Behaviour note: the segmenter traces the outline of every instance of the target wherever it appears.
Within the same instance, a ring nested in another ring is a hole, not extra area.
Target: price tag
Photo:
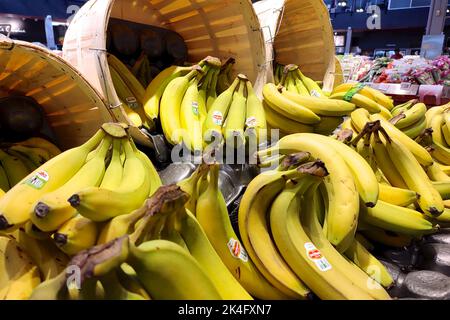
[[[383,92],[387,92],[389,88],[389,85],[385,84],[379,84],[378,89],[379,91]]]

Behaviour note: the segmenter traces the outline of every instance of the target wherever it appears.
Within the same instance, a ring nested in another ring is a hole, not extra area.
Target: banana
[[[388,109],[380,105],[379,108],[380,106],[381,112],[380,110],[380,115],[386,120],[390,120],[392,117],[392,115]]]
[[[396,168],[378,134],[375,134],[375,136],[371,137],[371,145],[373,149],[377,165],[390,184],[396,187],[404,189],[408,189],[407,185],[405,181],[400,173]]]
[[[292,299],[304,299],[308,297],[309,291],[297,276],[292,271],[280,254],[275,244],[272,239],[270,232],[267,214],[273,201],[284,187],[289,176],[294,177],[298,174],[296,170],[286,172],[270,171],[262,173],[252,180],[248,186],[241,201],[238,216],[240,234],[243,243],[248,253],[258,269],[271,284]]]
[[[391,113],[393,117],[394,117],[407,110],[420,101],[416,100],[418,99],[414,99],[398,105],[391,109]]]
[[[446,122],[441,126],[442,133],[445,143],[446,146],[450,146],[450,132],[446,123],[448,122]]]
[[[390,186],[383,184],[379,184],[379,199],[388,203],[399,206],[403,207],[407,207],[408,205],[412,204],[417,201],[418,197],[417,192],[407,189],[399,188]]]
[[[269,125],[274,129],[281,129],[288,134],[292,134],[302,132],[310,132],[308,133],[314,132],[314,127],[296,121],[290,118],[286,117],[270,108],[267,103],[263,100],[263,105],[268,125]]]
[[[252,86],[251,81],[247,81],[246,84],[247,93],[246,110],[246,117],[245,124],[247,130],[251,130],[256,135],[258,143],[264,132],[267,128],[266,116],[265,111],[263,105],[261,101],[257,96]]]
[[[378,199],[379,190],[377,179],[371,167],[363,157],[354,150],[346,145],[331,138],[319,135],[312,135],[304,134],[305,139],[309,138],[312,139],[316,139],[322,142],[326,145],[334,149],[344,160],[351,172],[352,172],[356,187],[363,202],[367,207],[374,207]]]
[[[218,68],[217,70],[213,70],[213,72],[210,84],[208,89],[206,102],[206,106],[207,110],[209,110],[217,98],[217,88],[218,76],[220,71]]]
[[[104,290],[104,299],[109,300],[147,300],[144,297],[138,294],[131,292],[124,288],[120,282],[115,270],[114,270],[99,278],[99,282],[100,281]]]
[[[116,269],[116,273],[119,281],[122,286],[127,290],[141,296],[147,300],[151,300],[151,298],[147,292],[143,287],[141,282],[138,278],[135,271],[131,266],[124,262],[120,267]]]
[[[295,93],[289,91],[283,90],[282,93],[284,96],[298,104],[305,107],[309,109],[319,116],[328,116],[333,117],[349,115],[355,109],[355,105],[346,101],[336,100],[325,98],[319,98],[312,96],[306,96]]]
[[[240,148],[244,146],[246,140],[244,134],[245,123],[246,117],[246,110],[245,83],[249,80],[244,80],[246,76],[238,75],[240,79],[240,84],[237,90],[234,92],[232,101],[230,105],[225,125],[223,127],[223,135],[227,144],[236,148]]]
[[[435,182],[431,182],[435,190],[436,189],[444,200],[450,199],[450,182],[444,181],[439,181]]]
[[[423,212],[427,215],[436,216],[442,213],[444,208],[441,196],[433,187],[426,173],[414,156],[405,146],[398,142],[394,139],[386,143],[386,149],[394,165],[405,181],[409,189],[418,193],[418,203]]]
[[[361,207],[361,218],[363,221],[380,228],[390,231],[410,235],[422,235],[434,232],[435,230],[432,223],[426,220],[422,214],[414,210],[398,206],[379,200],[377,204],[374,208],[365,208]]]
[[[319,85],[313,80],[302,73],[298,67],[296,71],[300,79],[309,92],[310,95],[314,97],[325,97],[325,95]]]
[[[202,82],[200,88],[198,89],[199,93],[198,106],[199,115],[201,123],[203,124],[206,118],[207,114],[209,110],[208,108],[207,101],[209,93],[209,89],[214,72],[214,70],[208,66],[206,68],[206,75],[202,78]],[[212,103],[211,105],[208,107],[211,107]]]
[[[448,148],[444,146],[433,138],[433,143],[430,152],[431,156],[441,163],[448,165],[450,164],[450,148]]]
[[[366,124],[366,123],[371,121],[369,117],[371,115],[370,114],[366,109],[360,108],[352,112],[350,116],[351,120],[351,125],[355,128],[358,133],[362,131]]]
[[[444,123],[444,118],[442,114],[436,114],[430,121],[430,125],[428,126],[432,129],[432,133],[433,143],[438,143],[442,145],[442,146],[446,146],[446,143],[443,134],[442,129],[441,129]]]
[[[116,238],[118,238],[131,233],[135,224],[145,213],[145,203],[144,206],[130,213],[117,216],[108,221],[103,227],[100,232],[97,242],[97,244],[104,244]]]
[[[149,178],[146,172],[146,167],[144,163],[134,151],[130,142],[127,138],[123,143],[123,147],[126,155],[126,159],[123,170],[123,175],[120,185],[113,189],[92,186],[77,190],[72,194],[68,200],[73,209],[78,211],[81,215],[94,221],[105,221],[123,214],[127,214],[140,207],[149,194],[151,185]]]
[[[53,158],[49,161],[23,179],[21,183],[12,188],[4,197],[0,199],[0,231],[12,231],[27,221],[30,217],[30,212],[32,211],[36,201],[45,194],[52,192],[63,185],[77,173],[84,164],[87,156],[91,150],[95,148],[105,135],[104,130],[99,130],[95,135],[84,144],[79,147],[68,150]]]
[[[421,146],[416,142],[407,136],[397,128],[379,115],[374,114],[370,116],[372,121],[380,120],[382,126],[387,133],[392,139],[396,139],[400,143],[410,150],[410,151],[424,168],[433,164],[433,160],[431,156],[426,149]]]
[[[365,109],[371,113],[380,113],[381,111],[380,105],[374,101],[361,94],[357,93],[351,98],[351,100],[347,102],[349,102],[355,105],[356,107]],[[329,99],[333,99],[342,100],[346,101],[345,98],[346,93],[344,92],[333,93],[329,98]]]
[[[372,226],[367,227],[369,228],[363,230],[362,232],[365,236],[371,240],[388,246],[401,248],[410,245],[414,237],[406,235],[397,233]]]
[[[16,158],[17,158],[24,164],[28,171],[28,173],[33,171],[37,169],[40,165],[41,164],[37,165],[27,157],[21,153],[10,149],[8,149],[7,152],[10,155]]]
[[[123,178],[123,168],[122,163],[120,157],[122,145],[121,141],[118,139],[113,140],[112,154],[111,159],[107,167],[100,186],[101,188],[112,189],[118,188]]]
[[[299,94],[299,92],[296,85],[295,81],[293,77],[292,72],[288,72],[286,76],[285,82],[285,86],[286,90],[292,93]]]
[[[254,300],[244,289],[229,271],[211,244],[202,228],[192,213],[183,208],[178,215],[178,223],[171,227],[178,230],[191,254],[199,263],[215,286],[223,300]]]
[[[166,138],[172,145],[176,145],[180,143],[182,138],[182,135],[180,131],[181,127],[180,118],[180,109],[183,98],[189,86],[190,80],[197,76],[200,68],[198,67],[189,72],[186,76],[179,77],[172,80],[165,89],[161,99],[160,108],[160,120],[163,131]]]
[[[21,145],[14,145],[9,148],[9,149],[20,153],[31,160],[37,168],[43,164],[47,161],[51,159],[50,153],[46,150],[38,147],[28,147]]]
[[[77,215],[64,223],[52,236],[52,238],[58,247],[65,253],[71,256],[76,254],[81,251],[89,248],[95,245],[97,238],[98,231],[96,223],[80,215]]]
[[[297,89],[298,93],[303,96],[310,96],[310,93],[300,78],[297,72],[293,72],[293,80]]]
[[[214,285],[200,265],[193,257],[177,244],[164,240],[153,240],[144,243],[137,247],[131,245],[128,263],[132,266],[143,285],[152,298],[159,300],[163,300],[167,299],[174,300],[220,300],[221,297]]]
[[[10,187],[7,175],[2,165],[0,163],[0,189],[5,192],[9,190],[10,188]]]
[[[141,117],[138,113],[128,106],[125,102],[121,101],[121,106],[129,119],[131,124],[134,126],[139,128],[143,126],[143,122]]]
[[[300,211],[300,218],[304,214],[301,207],[302,203],[302,195],[310,188],[316,189],[322,178],[325,173],[313,165],[310,172],[308,169],[300,172],[305,174],[299,178],[297,182],[288,182],[285,188],[276,198],[272,204],[270,211],[270,225],[273,237],[281,254],[292,269],[303,282],[320,298],[326,300],[358,299],[371,300],[372,298],[365,292],[357,287],[341,273],[337,269],[317,248],[306,234],[300,222],[299,213]]]
[[[445,181],[450,182],[450,177],[443,171],[439,165],[435,162],[433,165],[427,168],[426,167],[426,172],[431,181]]]
[[[40,282],[39,270],[32,260],[23,250],[15,240],[6,237],[0,236],[0,300],[24,300],[28,299],[32,291]]]
[[[126,65],[125,65],[116,57],[112,54],[107,55],[108,64],[117,72],[127,85],[141,105],[144,100],[145,90],[141,83],[140,83]]]
[[[403,128],[402,131],[402,132],[410,138],[413,139],[415,139],[426,129],[427,125],[427,121],[425,117],[424,117],[416,123],[408,127]]]
[[[263,89],[263,93],[264,99],[268,106],[286,117],[293,118],[297,121],[306,124],[316,124],[320,122],[320,117],[310,110],[305,107],[298,104],[287,98],[279,92],[277,87],[273,83],[269,83],[264,85]]]
[[[160,101],[167,86],[170,82],[176,78],[181,77],[185,75],[193,69],[191,67],[187,67],[171,66],[160,72],[151,82],[146,89],[143,99],[143,106],[146,117],[155,121],[158,119],[159,113]]]
[[[37,147],[45,150],[49,153],[52,158],[60,154],[61,150],[55,145],[49,141],[43,138],[37,137],[31,137],[26,140],[16,143],[16,144],[28,147]]]
[[[413,106],[402,113],[404,117],[397,122],[395,124],[396,127],[402,129],[406,127],[410,126],[424,118],[426,113],[427,109],[426,105],[422,103],[420,103],[413,105]]]
[[[0,149],[0,162],[5,171],[8,178],[9,183],[11,187],[14,186],[24,179],[23,178],[27,176],[29,172],[28,168],[25,165],[20,159],[10,155]]]
[[[45,194],[37,200],[31,213],[31,220],[41,231],[52,231],[57,229],[65,222],[76,215],[77,211],[72,207],[68,201],[69,197],[75,192],[86,187],[91,186],[99,185],[103,177],[105,170],[105,158],[111,144],[112,138],[108,136],[103,141],[100,149],[93,159],[88,162],[68,181],[64,185],[52,192]]]
[[[394,282],[391,276],[383,264],[377,259],[356,239],[354,239],[350,247],[345,253],[345,255],[372,278],[385,288],[388,288],[392,286]]]
[[[200,164],[196,169],[191,175],[191,176],[183,180],[178,182],[177,184],[181,189],[183,191],[189,195],[189,198],[184,207],[192,213],[196,213],[196,204],[199,196],[197,188],[198,182],[203,176],[207,175],[209,168],[206,164]]]
[[[68,291],[67,282],[66,272],[65,270],[53,278],[42,282],[37,286],[33,290],[28,300],[67,300],[69,295]]]
[[[198,199],[195,213],[196,217],[214,248],[228,269],[250,295],[260,299],[284,299],[288,297],[274,287],[263,277],[254,264],[249,258],[233,229],[229,217],[225,201],[222,194],[218,188],[218,165],[214,165],[210,168],[209,181],[205,191],[201,193]]]
[[[394,107],[393,100],[389,97],[385,95],[381,92],[368,86],[364,86],[359,92],[359,93],[376,102],[389,110],[393,110]],[[339,92],[347,92],[354,87],[354,84],[349,83],[345,83],[340,85],[333,89],[333,90],[332,94]]]
[[[382,300],[389,300],[390,296],[378,283],[371,281],[368,277],[360,268],[349,262],[336,250],[326,238],[323,232],[322,227],[317,216],[324,214],[319,212],[325,209],[319,192],[313,188],[310,188],[305,194],[302,209],[301,222],[306,234],[317,247],[320,252],[332,262],[332,265],[356,286],[367,293],[375,299]]]
[[[190,83],[181,103],[180,112],[180,122],[181,126],[185,131],[182,137],[184,143],[195,155],[201,152],[203,146],[202,135],[202,125],[199,108],[200,103],[199,102],[198,79],[194,78]]]
[[[345,251],[346,247],[350,244],[356,230],[356,222],[358,218],[359,206],[359,195],[357,190],[352,172],[343,158],[338,151],[319,139],[320,135],[301,133],[282,138],[275,146],[269,149],[260,151],[259,155],[267,153],[273,150],[278,150],[282,154],[289,154],[304,151],[310,152],[313,158],[322,160],[326,165],[330,175],[325,178],[329,202],[329,206],[327,216],[327,226],[326,230],[328,240],[337,247],[340,252]]]

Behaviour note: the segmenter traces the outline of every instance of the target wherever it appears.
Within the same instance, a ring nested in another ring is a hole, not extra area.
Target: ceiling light
[[[338,4],[338,6],[342,7],[346,7],[347,6],[347,2],[345,1],[339,1]]]
[[[356,11],[358,13],[363,13],[364,11],[364,9],[362,8],[357,8]]]

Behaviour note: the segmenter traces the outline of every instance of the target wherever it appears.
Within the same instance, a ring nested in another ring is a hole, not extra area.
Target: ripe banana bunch
[[[327,167],[329,173],[324,182],[328,207],[324,229],[328,239],[340,252],[344,252],[352,242],[356,230],[360,204],[366,207],[373,207],[377,204],[379,193],[379,184],[376,176],[368,162],[352,148],[332,138],[316,134],[300,133],[283,137],[275,146],[257,153],[264,163],[264,158],[275,152],[280,154],[287,155],[302,151],[309,152],[313,158],[322,160]]]
[[[3,143],[0,152],[0,189],[6,192],[30,173],[52,158],[60,153],[60,150],[52,143],[40,137],[33,137],[24,141],[15,143]]]
[[[107,59],[108,59],[109,69],[112,81],[117,94],[121,102],[123,110],[129,119],[131,124],[139,128],[143,127],[152,132],[155,128],[153,119],[146,117],[143,106],[145,93],[145,89],[129,68],[116,57],[109,53]]]
[[[333,91],[330,96],[330,99],[334,99],[347,101],[355,104],[357,108],[363,108],[372,113],[379,113],[385,117],[385,118],[390,119],[392,116],[390,111],[394,108],[393,100],[379,91],[375,89],[369,87],[362,84],[355,84],[345,83],[347,84],[342,84],[333,89]]]
[[[310,290],[322,299],[390,299],[388,294],[379,283],[370,279],[369,275],[347,260],[344,255],[335,248],[327,238],[323,229],[326,223],[322,223],[323,217],[329,214],[330,203],[323,196],[318,185],[323,185],[329,174],[323,162],[319,160],[313,161],[313,153],[305,152],[287,156],[278,170],[266,171],[257,176],[248,186],[241,201],[239,212],[239,227],[243,241],[248,253],[267,280],[291,298],[305,298]]]
[[[273,84],[266,84],[263,89],[264,105],[267,116],[267,121],[271,128],[281,130],[282,135],[304,132],[314,132],[326,135],[330,135],[343,121],[343,116],[349,115],[355,108],[354,104],[344,101],[329,99],[323,94],[319,86],[312,80],[303,75],[297,65],[289,65],[283,68],[283,75],[277,85]]]

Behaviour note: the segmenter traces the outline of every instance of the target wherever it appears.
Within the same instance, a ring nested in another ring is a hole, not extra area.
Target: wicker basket
[[[190,61],[196,62],[208,55],[216,56],[223,59],[234,57],[237,61],[235,71],[246,74],[254,83],[257,89],[262,87],[266,80],[266,64],[264,42],[258,19],[249,0],[171,0],[90,0],[80,9],[72,21],[66,34],[63,51],[64,58],[74,65],[105,97],[114,113],[122,121],[129,122],[120,105],[119,100],[113,87],[106,58],[106,31],[110,17],[123,20],[170,29],[180,34],[184,39],[188,48]],[[133,135],[139,142],[146,145],[150,145],[150,140],[134,127]]]
[[[323,81],[325,90],[328,86],[332,86],[335,69],[334,60],[335,50],[333,36],[333,31],[327,9],[322,0],[264,0],[255,3],[254,6],[259,18],[261,26],[264,31],[265,39],[269,51],[273,49],[273,57],[276,62],[283,64],[288,64],[293,63],[299,65],[303,73],[317,81]]]
[[[103,122],[115,120],[98,92],[71,66],[61,58],[45,48],[40,47],[26,42],[12,40],[0,35],[0,98],[12,95],[22,95],[32,97],[42,106],[48,122],[60,148],[65,149],[77,146],[87,140],[100,127]]]

